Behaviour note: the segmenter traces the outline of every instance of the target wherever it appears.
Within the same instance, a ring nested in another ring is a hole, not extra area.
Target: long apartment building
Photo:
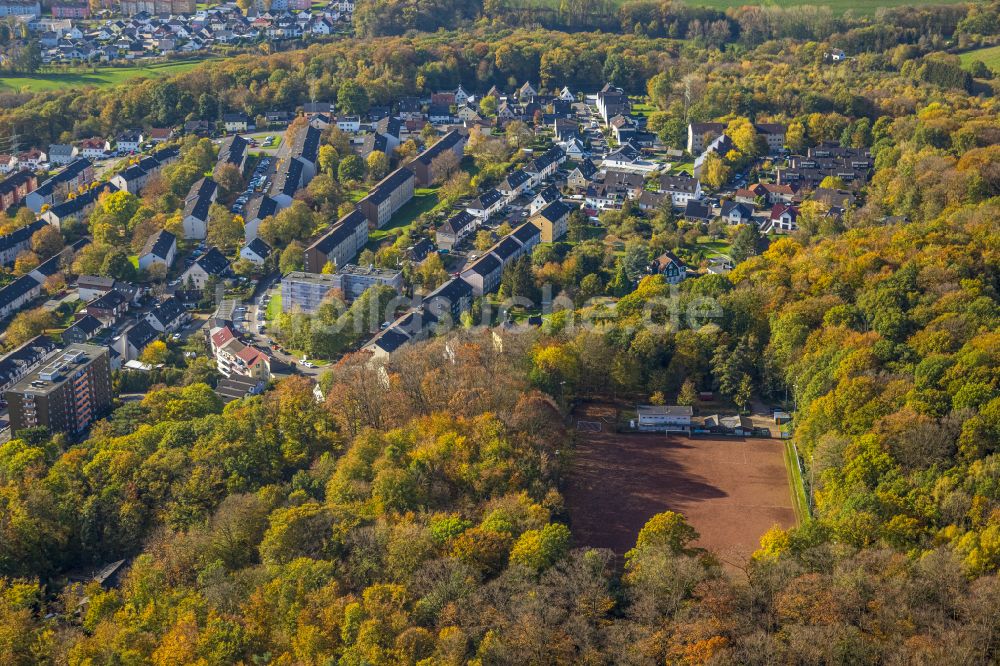
[[[426,186],[448,175],[449,164],[457,164],[457,162],[448,163],[437,159],[447,151],[451,151],[459,161],[464,153],[466,137],[456,130],[451,130],[443,136],[434,144],[417,155],[408,165],[415,175],[416,183],[420,186]]]
[[[109,352],[107,348],[86,344],[71,344],[59,354],[53,356],[7,391],[5,397],[9,405],[11,425],[13,431],[39,426],[46,427],[51,432],[79,433],[110,408],[112,403],[112,391]]]
[[[308,273],[321,273],[328,262],[336,266],[344,266],[357,255],[368,241],[369,222],[357,208],[340,219],[325,233],[304,250],[304,267]]]
[[[481,296],[498,288],[503,270],[509,263],[530,252],[541,240],[541,232],[538,226],[530,222],[526,222],[500,240],[478,259],[460,274],[461,279],[470,285],[475,296]]]
[[[383,228],[395,213],[413,198],[415,183],[414,172],[405,166],[395,170],[373,187],[368,195],[358,202],[358,208],[370,224],[377,228]]]
[[[25,197],[25,205],[37,214],[41,213],[43,205],[52,205],[65,200],[68,194],[83,186],[88,185],[93,179],[94,172],[91,162],[84,158],[79,158],[68,165],[62,170],[42,183]]]

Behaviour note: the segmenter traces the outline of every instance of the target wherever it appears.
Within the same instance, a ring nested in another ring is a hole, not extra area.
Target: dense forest
[[[187,372],[97,424],[83,443],[30,430],[0,447],[0,664],[316,664],[991,663],[1000,649],[1000,216],[1000,110],[986,80],[965,78],[953,57],[937,53],[937,35],[986,35],[997,27],[996,4],[957,9],[892,10],[889,20],[829,35],[745,34],[720,49],[703,40],[677,41],[660,26],[615,36],[479,24],[467,31],[349,40],[266,57],[239,57],[174,77],[111,90],[1,97],[0,128],[42,142],[215,116],[220,106],[254,113],[339,95],[346,79],[363,87],[373,104],[459,84],[479,89],[533,80],[546,87],[597,87],[607,79],[650,98],[650,126],[672,142],[687,121],[747,117],[788,121],[790,139],[805,148],[824,140],[871,148],[877,168],[860,204],[835,220],[805,207],[800,232],[777,240],[747,238],[733,272],[686,280],[678,290],[640,272],[654,253],[685,250],[689,228],[669,214],[644,215],[629,207],[605,218],[607,239],[549,245],[518,266],[528,279],[505,282],[506,295],[553,284],[563,305],[539,330],[493,332],[472,327],[400,349],[378,370],[362,355],[348,355],[320,379],[322,402],[304,377],[287,379],[263,395],[223,405],[199,372]],[[560,485],[573,461],[573,434],[563,426],[569,407],[587,398],[673,396],[688,385],[737,399],[746,386],[765,399],[789,397],[815,515],[796,529],[771,531],[736,573],[691,544],[697,536],[682,516],[666,512],[652,518],[623,557],[576,542]],[[101,269],[112,247],[137,242],[136,225],[169,226],[179,196],[215,160],[211,143],[189,140],[180,160],[144,198],[105,199],[87,223],[99,249],[78,255],[79,270]],[[339,197],[315,192],[262,232],[289,242],[337,215]],[[66,583],[76,575],[125,557],[128,566],[120,588]],[[845,64],[824,63],[826,48],[864,37],[872,37]],[[908,30],[914,38],[880,42],[877,34]]]

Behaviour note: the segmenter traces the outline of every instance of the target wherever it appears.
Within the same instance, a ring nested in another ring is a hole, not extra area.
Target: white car
[[[305,361],[301,361],[301,365],[308,368],[315,368],[316,366],[315,364],[309,361],[303,360]]]

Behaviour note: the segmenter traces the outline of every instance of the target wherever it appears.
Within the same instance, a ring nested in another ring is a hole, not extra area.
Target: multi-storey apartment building
[[[111,407],[112,394],[109,352],[107,348],[86,344],[71,344],[60,354],[54,356],[20,381],[5,394],[9,406],[12,431],[39,426],[47,427],[50,432],[80,433]]]

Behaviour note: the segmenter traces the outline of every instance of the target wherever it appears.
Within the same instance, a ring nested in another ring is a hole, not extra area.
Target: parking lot
[[[246,204],[253,195],[257,193],[266,192],[270,184],[273,172],[274,158],[265,156],[261,158],[248,180],[247,186],[243,193],[239,196],[231,207],[231,211],[235,214],[241,214]]]

